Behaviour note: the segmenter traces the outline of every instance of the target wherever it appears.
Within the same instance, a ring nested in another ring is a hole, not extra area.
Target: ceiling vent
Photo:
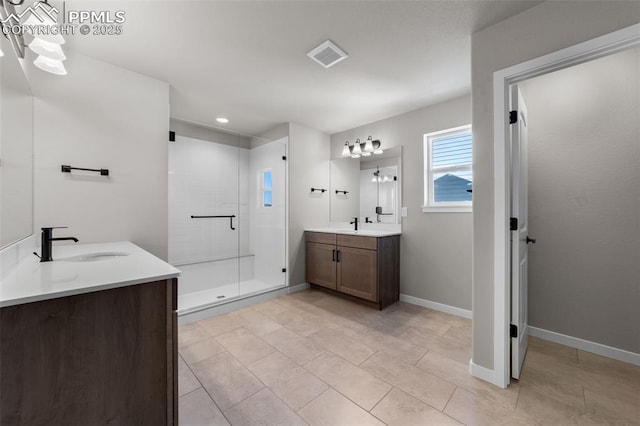
[[[325,68],[328,68],[345,59],[348,55],[341,49],[331,41],[327,40],[306,54],[309,57],[321,65]]]

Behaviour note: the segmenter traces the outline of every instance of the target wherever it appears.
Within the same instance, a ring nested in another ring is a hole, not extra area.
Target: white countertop
[[[355,235],[371,237],[384,237],[397,235],[401,235],[401,231],[381,230],[364,229],[356,231],[352,229],[324,228],[310,228],[304,230],[311,232],[330,233],[348,235]]]
[[[132,243],[126,241],[120,242],[93,244],[83,244],[59,246],[53,245],[53,262],[42,262],[34,255],[27,257],[6,274],[0,283],[0,307],[9,306],[132,285],[178,277],[181,272],[177,269]],[[128,253],[126,256],[103,257],[99,260],[81,261],[88,255],[101,253]]]

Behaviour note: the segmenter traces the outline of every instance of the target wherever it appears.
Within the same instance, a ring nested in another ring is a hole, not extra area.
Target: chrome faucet
[[[358,223],[359,219],[358,217],[354,217],[354,221],[350,222],[350,224],[354,224],[354,231],[358,231]]]
[[[42,253],[40,262],[45,262],[52,261],[52,242],[54,241],[73,240],[74,242],[78,242],[78,239],[74,237],[70,237],[54,238],[52,236],[53,229],[68,228],[66,227],[43,227],[41,236],[41,249]]]

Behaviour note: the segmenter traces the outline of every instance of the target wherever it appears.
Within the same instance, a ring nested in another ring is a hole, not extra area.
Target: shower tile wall
[[[169,143],[169,262],[177,265],[187,263],[207,261],[218,259],[233,258],[250,253],[249,200],[249,150],[234,146],[177,136],[175,143]],[[229,219],[191,219],[190,215],[235,215],[234,224],[235,230],[230,230]]]

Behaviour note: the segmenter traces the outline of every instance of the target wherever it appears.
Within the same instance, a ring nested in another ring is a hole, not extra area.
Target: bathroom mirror
[[[5,55],[0,58],[0,249],[33,234],[33,97],[29,85],[22,68],[9,42],[3,36],[1,47]]]
[[[330,222],[350,222],[357,216],[362,223],[399,224],[401,207],[401,168],[402,146],[385,149],[382,154],[355,159],[348,157],[331,160]]]

